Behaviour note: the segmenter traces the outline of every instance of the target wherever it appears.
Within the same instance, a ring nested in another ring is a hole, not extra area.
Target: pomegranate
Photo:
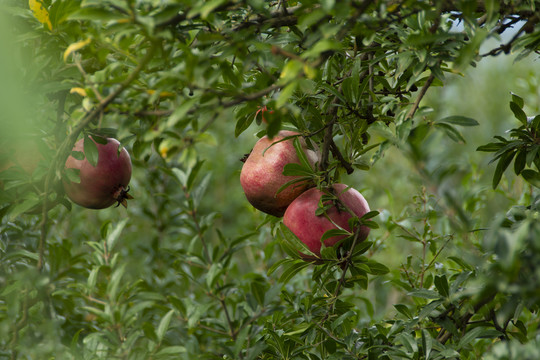
[[[255,208],[263,212],[279,217],[283,216],[286,209],[292,201],[307,189],[314,186],[313,182],[303,181],[291,185],[278,193],[280,188],[289,181],[300,178],[296,176],[286,176],[282,174],[285,165],[289,163],[300,163],[294,147],[292,138],[284,141],[279,141],[286,137],[300,134],[292,131],[280,131],[272,140],[265,136],[257,142],[243,165],[240,177],[241,185],[248,200]],[[308,149],[305,140],[300,138],[302,148],[310,164],[314,167],[319,158],[319,151]]]
[[[98,150],[98,160],[95,167],[90,164],[86,157],[80,161],[70,155],[66,161],[65,166],[66,169],[79,169],[80,183],[68,181],[64,181],[63,185],[67,195],[72,201],[81,206],[92,209],[101,209],[109,207],[115,203],[127,207],[127,200],[133,198],[128,193],[128,185],[131,178],[132,168],[130,156],[124,147],[119,151],[120,144],[117,139],[107,138],[107,144],[101,144],[91,139],[96,145]],[[73,148],[73,151],[84,152],[84,139],[80,139]]]
[[[323,205],[331,205],[326,210],[326,216],[323,215],[317,216],[316,212],[320,200],[324,192],[316,188],[309,189],[293,201],[285,212],[283,222],[309,249],[313,253],[320,258],[321,242],[321,238],[325,232],[331,229],[337,229],[336,224],[340,227],[348,231],[356,231],[356,229],[351,230],[348,221],[353,216],[361,217],[370,211],[368,203],[365,199],[358,191],[343,184],[334,184],[329,190],[336,195],[339,202],[336,201],[338,206],[327,203]],[[325,239],[324,243],[326,247],[334,246],[338,242],[346,237],[345,235],[338,235]],[[362,225],[359,231],[358,242],[363,241],[367,238],[370,230],[367,226]],[[305,260],[311,260],[314,258],[304,255]],[[352,211],[353,215],[348,210]]]

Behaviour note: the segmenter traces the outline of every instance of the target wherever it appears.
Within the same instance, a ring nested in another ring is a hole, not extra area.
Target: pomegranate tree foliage
[[[486,59],[513,53],[518,62],[537,57],[540,47],[540,1],[475,1],[357,0],[335,1],[57,0],[5,1],[1,4],[0,33],[1,114],[0,271],[0,359],[539,359],[538,305],[540,300],[540,128],[537,86],[504,99],[515,116],[513,131],[488,134],[495,139],[483,144],[467,137],[480,122],[461,113],[444,114],[444,104],[430,109],[425,96]],[[361,189],[376,212],[368,214],[373,228],[368,240],[351,249],[353,233],[340,249],[323,249],[324,262],[316,265],[299,259],[300,244],[277,219],[254,211],[243,197],[238,180],[241,160],[262,133],[275,134],[281,129],[294,129],[322,150],[322,158],[317,170],[291,166],[287,171],[311,177],[320,187],[340,180]],[[135,198],[127,209],[113,208],[97,212],[70,205],[62,191],[63,164],[76,140],[91,134],[117,137],[132,155],[134,170],[131,191]],[[398,177],[392,167],[407,167]],[[469,151],[466,140],[482,152]],[[456,167],[456,158],[467,159]]]

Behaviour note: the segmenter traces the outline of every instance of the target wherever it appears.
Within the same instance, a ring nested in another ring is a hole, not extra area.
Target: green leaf
[[[421,320],[431,315],[435,310],[436,309],[443,304],[444,304],[445,300],[434,300],[424,306],[418,315],[418,318]],[[425,299],[424,295],[419,297],[424,297]],[[430,290],[425,290],[428,291]]]
[[[161,343],[169,327],[171,319],[174,313],[174,309],[171,309],[161,320],[157,329],[156,333],[159,343]]]
[[[305,176],[307,175],[308,177],[313,175],[313,171],[311,168],[307,168],[303,165],[296,163],[289,163],[284,166],[284,168],[282,174],[286,176]]]
[[[254,116],[243,116],[236,122],[235,133],[235,137],[237,137],[241,134],[246,130],[247,130],[254,120]]]
[[[459,341],[458,348],[462,348],[468,345],[476,339],[481,337],[484,338],[494,338],[498,336],[502,335],[502,333],[496,330],[490,329],[483,327],[479,326],[472,329],[466,332],[463,337]]]
[[[200,14],[201,18],[203,19],[207,19],[210,14],[218,7],[223,3],[226,1],[224,0],[210,0],[205,2],[197,3],[195,3],[200,5],[194,7],[190,10],[188,14],[188,18],[192,18],[199,14]]]
[[[422,329],[421,336],[422,334],[422,344],[424,351],[424,358],[425,360],[429,360],[432,348],[433,348],[433,339],[429,333],[426,329]]]
[[[334,331],[340,326],[347,320],[349,320],[354,319],[357,315],[357,313],[351,310],[349,310],[341,315],[331,323],[331,329]]]
[[[524,107],[524,99],[519,96],[513,93],[511,93],[512,100],[510,101],[512,102],[521,109]]]
[[[537,155],[540,150],[540,145],[534,145],[527,151],[526,158],[526,164],[529,166],[531,166],[537,156]]]
[[[415,339],[410,333],[405,332],[401,332],[396,335],[396,340],[397,342],[402,344],[409,353],[415,353],[418,351],[418,347],[417,343]],[[411,358],[406,354],[402,354],[405,356],[400,356],[398,357],[407,358]]]
[[[267,275],[270,276],[280,267],[286,263],[294,261],[293,259],[285,258],[279,260],[272,265],[267,272]]]
[[[368,220],[373,218],[379,215],[379,211],[373,210],[372,210],[363,215],[360,219],[361,220]]]
[[[434,284],[438,292],[444,297],[448,297],[449,295],[449,285],[447,279],[445,275],[440,275],[442,276],[435,276],[434,280]]]
[[[88,133],[94,141],[97,144],[106,145],[108,142],[107,138],[102,135],[92,131],[88,131]]]
[[[97,281],[97,279],[101,266],[95,266],[91,271],[88,277],[87,282],[87,286],[88,290],[93,291],[96,285]]]
[[[366,263],[369,268],[369,273],[373,275],[384,275],[390,272],[389,268],[385,266],[385,265],[374,260],[369,259]]]
[[[110,232],[110,231],[112,227],[112,222],[111,220],[107,220],[101,225],[100,230],[101,239],[106,239],[106,238]]]
[[[83,152],[79,151],[72,151],[71,154],[71,156],[77,160],[84,160],[85,156]]]
[[[424,289],[415,289],[408,293],[408,295],[415,297],[427,299],[438,299],[440,298],[440,294],[432,290]]]
[[[498,143],[490,143],[485,145],[479,146],[476,150],[476,151],[489,152],[496,152],[506,145],[505,144],[500,142]]]
[[[297,81],[292,81],[281,90],[279,94],[278,98],[276,101],[276,108],[279,108],[284,106],[292,96],[297,87],[298,83]]]
[[[437,121],[437,123],[446,123],[465,127],[478,126],[479,124],[477,120],[468,117],[462,116],[451,116],[443,118]]]
[[[306,176],[297,178],[294,179],[289,181],[283,185],[277,190],[276,194],[278,194],[280,193],[288,187],[291,186],[295,185],[294,184],[308,181],[312,180],[312,177],[311,176],[307,177]]]
[[[161,348],[160,349],[157,353],[158,357],[165,356],[171,356],[183,354],[187,352],[187,350],[184,346],[176,345],[174,346],[169,346]]]
[[[295,260],[293,261],[285,264],[284,268],[285,268],[283,272],[278,281],[285,284],[289,282],[297,273],[310,266],[311,264],[312,263],[302,260]]]
[[[118,20],[127,17],[114,12],[107,9],[103,9],[95,7],[86,7],[81,9],[70,14],[67,18],[69,20],[84,20],[104,22],[109,21]]]
[[[209,288],[212,288],[217,280],[219,280],[219,276],[223,273],[224,270],[222,264],[218,263],[213,263],[208,271],[206,275],[206,283]]]
[[[76,183],[80,183],[80,169],[70,168],[69,168],[65,170],[64,174],[67,179],[71,182]]]
[[[192,190],[194,182],[201,168],[205,161],[206,160],[200,160],[202,161],[197,161],[197,163],[190,169],[189,174],[187,181],[186,186],[188,192]]]
[[[129,220],[129,218],[125,218],[119,222],[113,230],[113,231],[108,234],[106,241],[109,252],[110,251],[114,248],[116,242],[120,237],[121,232],[122,232]]]
[[[300,251],[305,254],[308,255],[315,256],[315,254],[311,252],[307,246],[301,241],[298,238],[294,233],[282,223],[280,223],[279,232],[279,233],[286,243],[290,244],[295,251]]]
[[[306,51],[302,52],[302,58],[317,57],[323,52],[330,51],[339,51],[342,47],[341,43],[332,39],[322,39],[315,44]]]
[[[364,241],[354,247],[354,251],[353,258],[363,254],[373,245],[373,242],[369,241]]]
[[[40,204],[41,200],[38,196],[33,193],[28,193],[25,200],[19,203],[13,207],[9,210],[9,217],[10,221],[14,221],[18,216],[31,209],[39,204]]]
[[[166,128],[168,129],[173,127],[180,122],[183,124],[187,122],[184,119],[188,112],[199,99],[197,98],[190,98],[182,102],[182,104],[175,109],[168,119],[166,123]]]
[[[527,158],[527,152],[522,149],[517,151],[517,154],[515,158],[514,165],[514,171],[516,175],[519,175],[525,167]]]
[[[512,160],[515,155],[515,151],[511,151],[504,153],[499,160],[494,174],[493,177],[492,185],[493,189],[496,189],[501,179],[504,172],[510,164]]]
[[[293,143],[298,159],[300,160],[300,164],[307,169],[313,170],[311,164],[308,159],[305,153],[302,145],[300,141],[299,137],[295,137],[293,141]]]
[[[540,172],[539,172],[529,169],[521,171],[521,176],[528,182],[532,185],[537,188],[540,188]]]
[[[409,319],[413,319],[413,315],[407,306],[403,304],[393,304],[394,308],[400,313],[404,315]]]
[[[510,101],[510,108],[514,114],[514,115],[519,121],[525,125],[527,125],[527,117],[525,113],[520,106],[516,103],[512,101],[511,103]]]
[[[84,150],[84,154],[87,160],[91,166],[96,167],[97,165],[99,152],[96,143],[86,134],[85,133],[83,145]]]
[[[111,276],[107,285],[107,295],[111,301],[116,301],[119,294],[119,288],[125,284],[123,283],[125,271],[128,263],[122,263],[122,265],[115,270]]]
[[[448,136],[449,138],[458,143],[466,143],[465,139],[464,138],[460,132],[454,127],[449,124],[440,122],[442,123],[435,123],[434,125],[443,129]]]
[[[326,240],[335,236],[350,236],[353,234],[348,231],[344,229],[335,228],[333,229],[327,230],[322,236],[320,240],[322,242],[324,242]]]
[[[303,63],[294,59],[287,62],[283,68],[280,75],[279,84],[283,85],[288,84],[290,85],[294,83],[293,80],[297,78],[297,77],[303,70]],[[281,106],[276,106],[279,107]]]
[[[540,133],[540,115],[536,115],[530,122],[530,127],[536,131],[538,133]]]

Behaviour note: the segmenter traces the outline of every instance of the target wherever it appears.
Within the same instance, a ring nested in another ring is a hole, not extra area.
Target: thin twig
[[[421,101],[425,95],[428,89],[431,85],[435,78],[434,74],[432,72],[421,89],[415,102],[406,117],[406,120],[412,119],[418,108]]]

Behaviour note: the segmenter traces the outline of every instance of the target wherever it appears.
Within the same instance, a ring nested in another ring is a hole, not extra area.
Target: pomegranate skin
[[[118,151],[120,144],[116,139],[111,138],[107,138],[107,145],[99,144],[92,139],[96,145],[98,150],[98,161],[95,167],[90,164],[85,157],[83,160],[77,160],[70,155],[66,161],[65,165],[66,169],[74,168],[80,170],[80,183],[76,183],[68,181],[64,181],[63,185],[67,195],[72,201],[81,206],[91,209],[101,209],[109,207],[116,203],[122,203],[125,207],[125,200],[132,197],[127,194],[129,182],[131,178],[132,168],[131,160],[129,154],[125,148],[121,149],[120,154]],[[80,139],[74,146],[73,151],[84,152],[84,139]]]
[[[281,217],[291,202],[307,189],[315,185],[309,181],[301,182],[290,185],[278,194],[278,190],[286,183],[298,177],[294,176],[286,176],[282,174],[285,165],[289,163],[299,163],[292,139],[278,142],[286,137],[299,134],[292,131],[280,131],[272,140],[265,136],[257,142],[242,168],[240,179],[241,185],[248,201],[258,210],[277,217]],[[304,151],[312,167],[319,159],[318,152],[308,149],[304,140],[300,139]]]
[[[318,207],[319,201],[324,193],[315,187],[306,191],[292,202],[285,212],[283,222],[309,249],[313,253],[320,258],[321,240],[322,235],[328,230],[338,228],[324,216],[316,216],[315,213]],[[333,189],[339,200],[358,217],[361,217],[365,214],[370,211],[368,203],[365,199],[358,191],[343,184],[334,184]],[[336,224],[341,228],[351,231],[348,221],[353,215],[346,210],[340,210],[334,205],[326,211],[327,216]],[[324,241],[326,247],[334,246],[338,242],[347,236],[344,235],[330,237]],[[370,231],[369,227],[361,226],[359,236],[357,242],[365,241]],[[302,254],[306,260],[312,260],[313,258],[306,255]]]

